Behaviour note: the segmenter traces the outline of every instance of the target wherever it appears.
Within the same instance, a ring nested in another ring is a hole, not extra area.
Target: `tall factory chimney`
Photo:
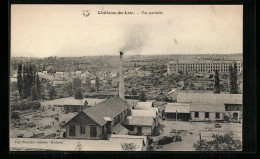
[[[119,79],[120,77],[119,82],[119,97],[124,100],[124,91],[125,93],[124,88],[124,75],[123,60],[123,52],[120,51],[120,64],[119,71],[120,75]]]

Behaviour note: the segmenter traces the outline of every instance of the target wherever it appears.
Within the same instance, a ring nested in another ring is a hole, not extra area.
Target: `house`
[[[96,83],[96,80],[91,80],[91,86],[94,87]]]
[[[164,114],[166,118],[166,120],[175,120],[188,121],[190,120],[190,104],[184,103],[167,103]]]
[[[216,104],[198,103],[191,103],[190,107],[190,111],[191,121],[222,121],[224,120],[225,110],[225,106],[222,104]]]
[[[157,111],[153,109],[148,110],[144,110],[132,109],[131,112],[131,116],[142,116],[140,117],[145,116],[149,116],[147,117],[151,116],[150,117],[152,116],[154,120],[155,124],[155,126],[158,126],[158,111]]]
[[[135,105],[135,109],[144,110],[148,110],[152,108],[153,108],[153,102],[137,102],[136,107]]]
[[[66,113],[73,112],[78,112],[78,113],[83,110],[87,108],[88,106],[87,107],[87,102],[83,99],[84,100],[78,99],[77,99],[71,98],[73,99],[69,99],[65,101],[64,102],[64,109]]]
[[[66,137],[69,138],[73,139],[77,138],[88,139],[106,139],[110,133],[111,134],[112,134],[114,126],[126,120],[127,115],[130,110],[130,106],[125,101],[118,97],[112,97],[92,107],[85,109],[79,113],[69,121],[65,124],[64,123],[63,127],[66,127]]]
[[[64,72],[56,72],[55,75],[64,75]]]
[[[132,135],[152,135],[153,131],[155,127],[155,124],[154,117],[150,116],[128,116],[126,122],[125,120],[124,124],[129,131],[129,134]]]
[[[77,75],[81,75],[81,71],[76,71],[76,75],[79,76]]]

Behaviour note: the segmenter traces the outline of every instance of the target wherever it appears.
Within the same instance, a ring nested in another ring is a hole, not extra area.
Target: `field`
[[[31,136],[44,133],[44,135],[39,135],[42,137],[53,134],[57,134],[54,136],[58,136],[62,138],[63,132],[65,132],[65,129],[61,128],[61,125],[64,124],[64,120],[66,122],[76,115],[74,113],[70,113],[66,114],[64,113],[61,107],[48,107],[50,108],[45,107],[43,110],[43,106],[40,110],[35,113],[27,114],[20,116],[20,122],[15,122],[14,120],[11,124],[10,135],[10,137],[16,137],[19,135],[23,134],[23,137],[31,137]],[[54,118],[56,117],[60,118],[57,120]]]

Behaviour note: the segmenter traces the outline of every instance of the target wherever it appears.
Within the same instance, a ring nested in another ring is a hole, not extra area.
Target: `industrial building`
[[[220,72],[229,72],[229,66],[233,65],[235,62],[237,65],[238,72],[242,72],[243,68],[243,63],[240,61],[222,61],[204,60],[199,60],[195,61],[191,60],[177,60],[175,61],[170,61],[167,66],[167,73],[170,74],[178,74],[180,70],[181,71],[186,72],[191,72],[193,71],[201,73],[211,73],[217,70]]]

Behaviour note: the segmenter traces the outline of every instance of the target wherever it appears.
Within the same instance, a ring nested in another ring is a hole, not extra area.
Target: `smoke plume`
[[[133,51],[139,54],[142,50],[143,47],[146,43],[148,36],[148,28],[143,25],[138,24],[130,27],[126,30],[125,41],[123,47],[122,46],[121,51],[127,52],[128,51]]]

